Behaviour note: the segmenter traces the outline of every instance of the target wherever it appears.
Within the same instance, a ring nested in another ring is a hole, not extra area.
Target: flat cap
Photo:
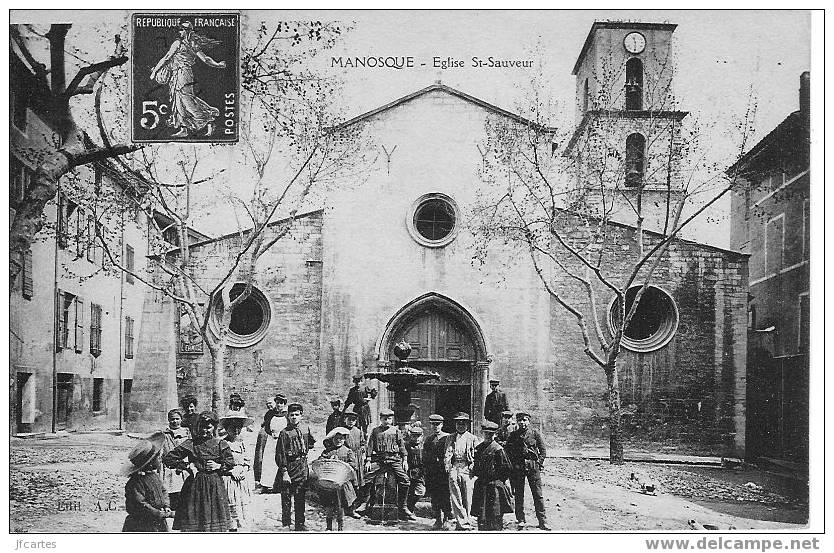
[[[409,433],[413,434],[422,435],[423,431],[422,427],[418,426],[411,426],[409,429]]]
[[[495,423],[491,421],[486,421],[486,420],[481,423],[481,427],[482,431],[487,432],[497,432],[499,426]]]
[[[489,383],[500,383],[500,380],[496,378],[494,378],[489,380]]]
[[[469,415],[463,412],[459,412],[454,415],[453,420],[458,421],[469,421],[470,419]]]
[[[299,403],[292,403],[288,405],[287,412],[299,411],[303,413],[303,408],[301,404]]]
[[[379,414],[381,417],[386,416],[394,416],[394,414],[393,410],[389,409],[382,409]]]
[[[359,382],[362,381],[363,377],[363,375],[359,374],[352,376],[352,380],[355,382]]]
[[[508,410],[504,411],[502,411],[501,415],[507,417],[511,417],[513,414],[513,412]]]
[[[330,402],[331,405],[341,405],[341,399],[337,399],[339,398],[335,399],[331,399]]]
[[[285,395],[281,393],[279,393],[274,396],[274,400],[277,402],[281,402],[286,403],[287,399]]]
[[[522,410],[516,412],[516,419],[527,417],[525,418],[531,418],[531,415],[528,413]]]
[[[444,422],[444,417],[438,414],[433,414],[429,416],[429,421],[434,422]]]
[[[351,404],[344,410],[343,415],[344,417],[350,416],[358,418],[358,414],[356,410],[352,404]]]

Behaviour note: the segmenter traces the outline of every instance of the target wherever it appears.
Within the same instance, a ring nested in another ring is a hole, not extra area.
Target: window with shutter
[[[76,331],[73,327],[76,321],[76,296],[71,293],[59,290],[58,295],[58,306],[56,330],[56,348],[59,352],[61,349],[74,347],[74,340]]]
[[[75,328],[74,345],[76,353],[81,353],[83,350],[84,324],[84,302],[82,298],[76,296],[75,301]]]
[[[22,297],[30,301],[33,296],[33,267],[32,252],[30,248],[24,252],[23,256]]]
[[[134,322],[133,318],[128,316],[129,317],[125,317],[125,359],[132,359],[134,355],[133,353],[134,327]]]
[[[75,230],[76,252],[77,257],[81,257],[84,256],[86,248],[87,220],[86,214],[84,208],[80,207],[76,209],[76,225]]]
[[[101,354],[101,321],[102,309],[100,305],[95,304],[91,304],[90,340],[90,352],[93,356],[97,356]]]
[[[57,307],[55,315],[56,320],[55,323],[55,345],[56,351],[60,351],[64,347],[65,341],[65,333],[66,321],[64,309],[64,292],[58,289]]]
[[[129,285],[134,283],[134,277],[132,273],[134,269],[134,250],[132,246],[126,244],[125,249],[125,267],[128,271],[132,271],[126,273],[126,281]]]

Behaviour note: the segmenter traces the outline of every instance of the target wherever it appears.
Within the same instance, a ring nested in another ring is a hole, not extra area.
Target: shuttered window
[[[134,342],[134,321],[132,317],[127,316],[125,319],[125,359],[132,359],[134,355],[133,340]]]
[[[85,330],[84,323],[84,315],[85,311],[83,298],[79,297],[75,297],[74,303],[75,319],[74,348],[76,353],[80,353],[83,351],[84,331]]]
[[[33,296],[33,267],[32,252],[30,248],[23,253],[22,287],[22,297],[30,301]]]
[[[125,267],[129,272],[126,273],[126,282],[130,284],[134,284],[134,277],[132,273],[134,270],[134,250],[132,246],[126,244],[125,249]]]
[[[90,338],[90,353],[95,356],[101,355],[102,313],[102,309],[100,305],[95,304],[91,304]]]

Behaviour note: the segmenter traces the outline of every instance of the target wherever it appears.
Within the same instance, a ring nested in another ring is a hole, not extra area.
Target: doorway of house
[[[16,418],[16,433],[31,433],[34,420],[34,382],[35,380],[32,373],[24,372],[17,372],[16,377],[16,402],[15,406]]]
[[[71,413],[71,405],[73,393],[73,374],[69,373],[58,373],[57,377],[57,400],[56,423],[56,429],[63,430],[68,426]]]

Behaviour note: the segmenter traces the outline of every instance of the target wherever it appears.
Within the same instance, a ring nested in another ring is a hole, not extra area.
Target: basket
[[[310,464],[310,476],[316,486],[323,489],[332,489],[340,487],[354,478],[354,473],[352,468],[346,463],[337,459],[318,459]]]

